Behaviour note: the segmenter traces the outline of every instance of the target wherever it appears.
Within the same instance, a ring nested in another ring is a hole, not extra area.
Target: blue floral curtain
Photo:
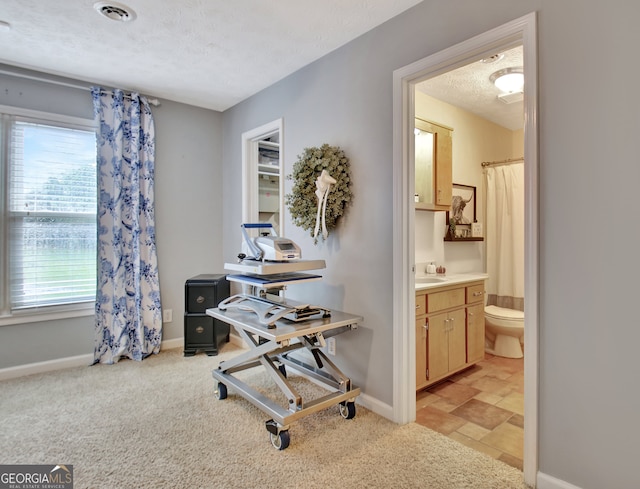
[[[149,355],[159,353],[162,331],[162,318],[155,236],[154,199],[154,175],[155,135],[153,117],[147,100],[135,93],[126,94],[121,90],[108,90],[93,86],[92,93],[95,114],[99,123],[98,138],[98,258],[94,362],[112,364],[124,357],[139,361]]]

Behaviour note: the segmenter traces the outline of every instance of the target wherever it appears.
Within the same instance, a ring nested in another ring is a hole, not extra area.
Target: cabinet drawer
[[[466,287],[466,295],[467,293],[466,302],[467,304],[471,303],[480,302],[484,300],[484,283],[480,283]]]
[[[218,303],[230,296],[230,284],[226,279],[225,275],[204,274],[188,279],[185,283],[185,312],[194,313],[203,313],[209,308],[217,307]]]
[[[429,293],[427,296],[427,312],[430,313],[455,307],[463,306],[465,303],[465,288],[460,288],[439,292]]]
[[[185,317],[185,343],[187,347],[206,346],[215,346],[214,335],[214,318],[206,315],[187,315]]]
[[[208,308],[214,308],[218,305],[216,290],[214,286],[193,285],[187,286],[187,311],[193,313],[202,313]]]
[[[424,294],[419,294],[421,295],[416,295],[415,304],[415,317],[426,314],[426,295]]]

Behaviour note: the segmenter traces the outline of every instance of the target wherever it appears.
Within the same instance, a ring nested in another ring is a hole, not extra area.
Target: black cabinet
[[[184,346],[184,356],[193,356],[198,350],[202,350],[209,356],[218,355],[218,349],[222,342],[229,341],[230,325],[205,314],[207,308],[215,308],[223,300],[230,296],[230,286],[225,274],[202,274],[191,278],[185,282]]]

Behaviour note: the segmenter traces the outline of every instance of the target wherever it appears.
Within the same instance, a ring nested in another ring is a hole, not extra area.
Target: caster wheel
[[[288,430],[284,430],[276,434],[270,433],[270,439],[272,444],[275,448],[279,450],[283,450],[288,447],[290,442],[290,438]]]
[[[285,378],[287,378],[287,374],[286,369],[284,364],[280,364],[278,368],[279,370]]]
[[[217,399],[222,400],[227,398],[227,388],[225,384],[219,382],[215,391],[215,396],[216,394]]]
[[[355,404],[354,402],[341,402],[340,405],[340,413],[344,419],[351,419],[355,417],[356,413],[356,409]]]

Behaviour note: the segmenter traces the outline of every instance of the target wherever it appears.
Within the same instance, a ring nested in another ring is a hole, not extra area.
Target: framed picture
[[[456,224],[456,226],[463,225],[470,228],[472,223],[476,222],[476,187],[453,183],[452,202],[447,218],[447,223],[449,222],[449,218],[452,218]]]

